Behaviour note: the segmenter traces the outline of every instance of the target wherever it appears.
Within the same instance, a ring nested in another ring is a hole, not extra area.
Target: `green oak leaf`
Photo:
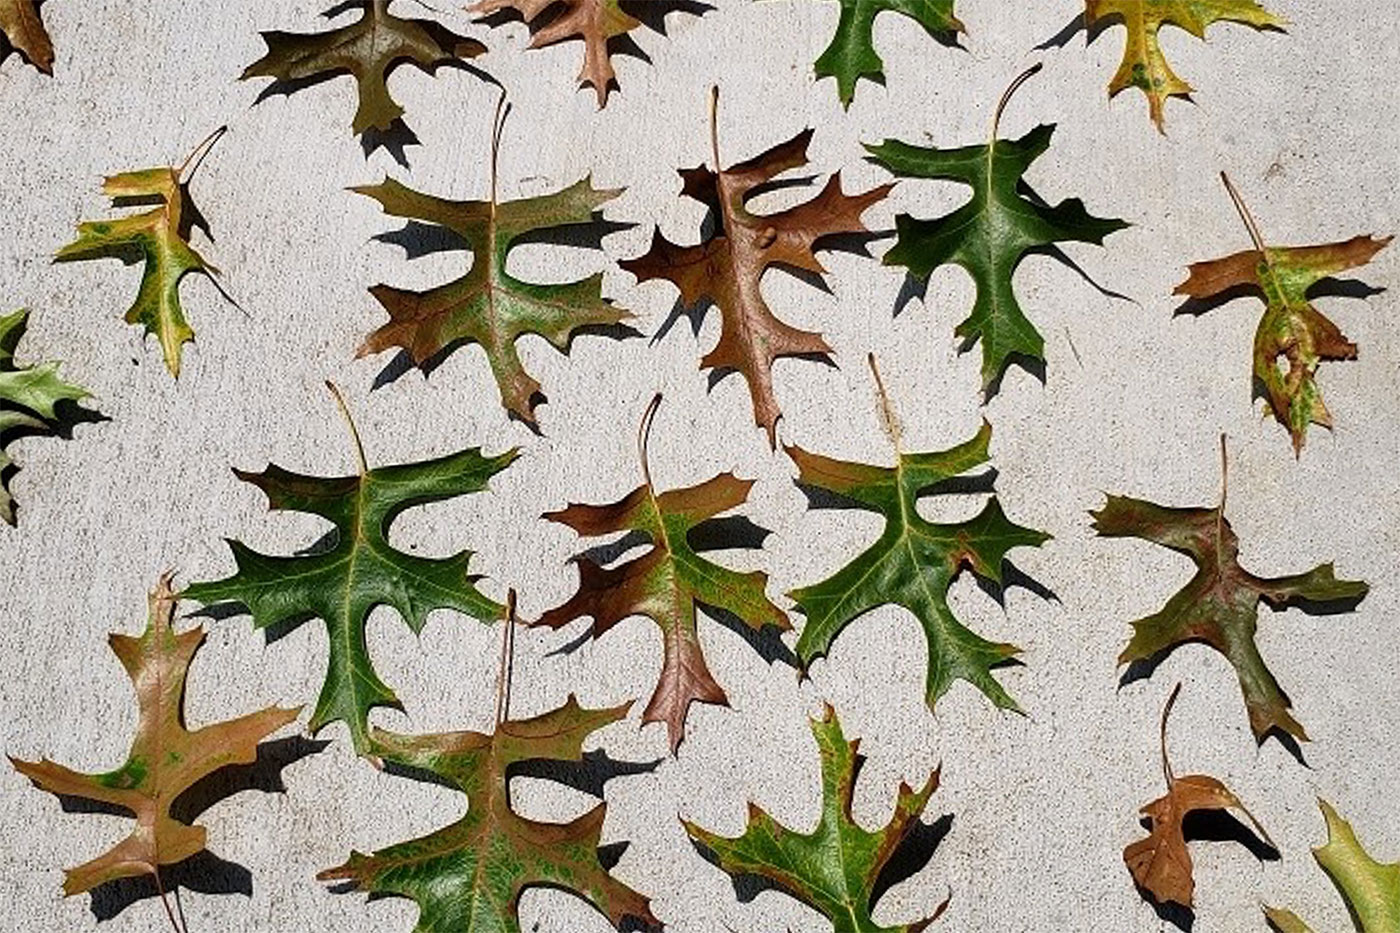
[[[184,315],[179,298],[179,284],[186,274],[195,272],[207,275],[217,284],[218,269],[207,262],[188,242],[195,226],[211,237],[207,224],[190,197],[183,166],[147,169],[113,175],[104,180],[103,191],[118,206],[155,203],[156,207],[149,211],[108,221],[81,222],[78,226],[78,238],[55,254],[55,263],[102,258],[117,258],[128,264],[144,260],[144,272],[136,300],[124,316],[127,323],[144,325],[146,333],[158,336],[166,364],[172,375],[179,377],[183,344],[194,341],[194,332]]]
[[[260,473],[234,472],[266,493],[271,510],[316,514],[335,526],[322,544],[287,558],[261,554],[236,541],[229,541],[238,572],[223,580],[192,584],[181,596],[208,604],[229,602],[245,606],[259,630],[320,618],[329,634],[329,659],[324,683],[309,727],[314,733],[333,721],[347,724],[357,753],[369,754],[368,715],[374,707],[400,708],[396,696],[375,672],[368,652],[365,627],[371,610],[380,605],[393,607],[416,634],[432,610],[451,609],[485,621],[503,618],[505,608],[480,593],[475,584],[480,578],[469,573],[470,551],[439,560],[409,555],[389,543],[390,525],[408,508],[485,490],[489,480],[517,457],[516,449],[488,458],[476,447],[429,461],[371,469],[364,467],[354,476],[325,478],[296,474],[272,465]]]
[[[455,201],[417,192],[390,178],[381,184],[351,189],[378,201],[388,214],[440,226],[467,241],[472,254],[472,268],[461,278],[421,293],[380,284],[369,290],[390,315],[390,321],[370,334],[358,352],[361,356],[399,347],[426,371],[462,344],[476,343],[483,347],[507,410],[530,426],[536,425],[535,409],[540,399],[540,384],[526,372],[514,344],[523,334],[537,334],[565,354],[579,330],[616,325],[632,317],[601,298],[602,274],[574,283],[542,285],[522,281],[507,272],[507,259],[514,246],[529,234],[590,223],[598,209],[622,193],[618,190],[596,190],[588,177],[563,190],[549,195],[498,204],[490,201]]]
[[[1266,602],[1276,608],[1294,606],[1310,612],[1328,604],[1355,604],[1369,592],[1366,583],[1338,580],[1330,562],[1302,574],[1279,578],[1260,578],[1246,571],[1239,563],[1239,540],[1224,515],[1224,500],[1214,508],[1170,508],[1133,498],[1109,496],[1103,509],[1092,513],[1095,531],[1102,537],[1131,537],[1158,544],[1189,557],[1198,568],[1189,582],[1156,614],[1133,622],[1134,636],[1119,658],[1119,664],[1154,663],[1184,643],[1205,643],[1225,656],[1237,672],[1254,734],[1260,743],[1275,729],[1307,742],[1306,731],[1290,712],[1290,701],[1264,662],[1256,641],[1259,603]]]
[[[1159,34],[1164,25],[1174,25],[1199,39],[1205,40],[1207,27],[1217,22],[1228,21],[1249,25],[1259,29],[1282,29],[1286,22],[1263,8],[1256,0],[1085,0],[1085,27],[1097,34],[1096,26],[1102,22],[1121,21],[1127,34],[1123,59],[1110,85],[1109,94],[1114,96],[1129,87],[1138,87],[1149,99],[1151,119],[1161,132],[1165,132],[1165,102],[1172,97],[1188,98],[1193,89],[1172,70],[1161,47]]]
[[[1359,842],[1350,824],[1326,801],[1319,801],[1327,825],[1329,838],[1325,845],[1313,850],[1314,856],[1343,895],[1358,933],[1395,933],[1400,930],[1400,863],[1382,864],[1372,859]],[[1264,907],[1267,919],[1281,933],[1311,933],[1310,928],[1292,911]]]
[[[684,826],[692,837],[716,855],[721,869],[732,876],[756,875],[770,881],[826,916],[840,933],[918,933],[934,922],[948,906],[946,901],[928,918],[894,927],[880,926],[872,917],[875,901],[887,885],[881,875],[920,821],[924,807],[938,786],[939,774],[934,772],[920,791],[902,784],[890,824],[873,833],[857,824],[850,809],[862,759],[856,742],[847,742],[835,714],[828,708],[823,721],[810,723],[821,758],[823,800],[822,815],[814,831],[804,834],[791,831],[751,804],[745,834],[733,840],[706,831],[687,821]]]
[[[646,898],[612,878],[599,862],[597,853],[605,812],[604,803],[568,823],[543,823],[521,817],[512,807],[508,780],[515,766],[528,761],[582,761],[582,744],[589,734],[626,716],[627,704],[612,709],[582,710],[572,696],[564,707],[525,721],[500,723],[492,736],[468,732],[409,737],[375,728],[371,742],[376,755],[388,762],[426,775],[468,796],[468,812],[460,820],[425,837],[391,846],[370,856],[355,852],[344,865],[320,873],[320,880],[345,881],[372,895],[405,897],[414,900],[421,910],[414,933],[521,933],[517,904],[523,891],[531,887],[561,888],[583,895],[616,926],[627,916],[655,924]]]
[[[455,66],[486,52],[486,46],[476,40],[456,34],[436,21],[399,17],[389,12],[389,0],[352,0],[332,8],[326,15],[336,15],[349,9],[360,9],[364,15],[350,24],[324,32],[307,34],[270,31],[261,33],[268,53],[246,68],[240,79],[271,77],[275,82],[260,94],[259,101],[276,92],[288,93],[347,73],[356,79],[359,103],[352,126],[356,136],[375,130],[377,137],[366,137],[366,151],[390,144],[385,134],[401,126],[410,144],[418,141],[401,121],[404,110],[390,95],[387,85],[389,74],[401,64],[410,64],[431,75],[441,66]]]
[[[25,309],[8,315],[0,317],[0,519],[11,525],[16,523],[16,505],[9,491],[8,484],[14,463],[3,446],[17,435],[50,432],[57,424],[56,406],[63,401],[77,401],[90,396],[86,390],[61,380],[58,375],[59,364],[52,362],[20,367],[14,360],[15,350],[26,329],[28,313]]]
[[[879,540],[828,579],[790,594],[807,619],[795,649],[805,665],[828,652],[835,637],[854,619],[882,605],[893,604],[909,610],[919,619],[928,643],[926,698],[931,709],[959,678],[973,684],[1001,708],[1019,709],[991,672],[1018,654],[1018,648],[982,639],[959,622],[947,601],[949,588],[965,567],[996,586],[1003,585],[1003,566],[1008,552],[1018,547],[1038,547],[1051,536],[1010,522],[997,499],[990,499],[980,514],[964,523],[936,524],[921,517],[916,506],[922,497],[949,493],[948,482],[989,461],[990,426],[984,423],[977,436],[962,445],[941,452],[907,453],[900,449],[896,432],[896,466],[886,467],[835,460],[792,447],[786,449],[800,470],[797,484],[836,495],[841,500],[880,514],[886,522]]]
[[[815,72],[818,78],[832,77],[836,79],[841,102],[848,108],[854,98],[857,84],[861,78],[869,78],[881,84],[884,80],[883,61],[874,47],[874,25],[878,14],[886,12],[901,13],[919,23],[934,40],[948,44],[954,44],[965,28],[954,12],[956,0],[839,0],[841,9],[839,22],[832,41],[815,63]]]
[[[884,257],[884,264],[905,266],[913,277],[926,284],[933,271],[946,264],[959,265],[971,275],[977,291],[972,314],[955,328],[964,350],[981,341],[983,390],[987,398],[993,395],[1010,364],[1044,363],[1044,339],[1020,306],[1013,285],[1016,269],[1029,252],[1058,243],[1075,241],[1102,245],[1106,236],[1129,225],[1120,220],[1093,217],[1078,198],[1051,205],[1040,198],[1023,179],[1028,169],[1050,146],[1055,125],[1039,125],[1017,141],[998,139],[995,123],[990,143],[953,149],[924,148],[892,140],[867,147],[874,161],[901,177],[957,181],[972,188],[972,199],[952,213],[933,220],[920,220],[904,213],[896,217],[897,243]]]

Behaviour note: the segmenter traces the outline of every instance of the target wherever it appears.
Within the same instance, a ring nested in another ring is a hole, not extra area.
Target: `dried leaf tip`
[[[1267,249],[1258,226],[1241,195],[1228,176],[1227,172],[1221,171],[1220,177],[1242,220],[1256,249],[1262,253]]]
[[[867,359],[873,378],[880,407],[881,423],[897,452],[902,452],[902,428],[882,378],[874,352],[868,354]]]
[[[654,490],[649,463],[649,439],[655,415],[663,399],[663,393],[657,392],[647,406],[640,423],[638,433],[638,454],[645,485],[650,490]]]
[[[718,85],[714,85],[710,88],[708,109],[709,117],[710,138],[715,168],[716,173],[723,171],[723,164],[720,159],[720,151],[718,135],[718,111],[720,91]]]
[[[222,125],[214,131],[192,150],[175,172],[177,181],[183,184],[188,183],[200,166],[204,159],[217,143],[229,130],[228,125]]]
[[[517,620],[517,591],[512,587],[508,591],[505,615],[500,666],[497,688],[497,700],[495,723],[497,730],[509,720],[510,697],[513,679],[514,639]]]
[[[1169,791],[1175,783],[1175,779],[1168,754],[1167,739],[1167,733],[1169,718],[1182,689],[1182,683],[1178,682],[1172,691],[1163,709],[1160,722],[1160,746],[1162,769]]]
[[[1007,88],[999,102],[994,113],[990,137],[991,143],[994,146],[999,134],[999,124],[1003,113],[1012,98],[1019,88],[1043,69],[1043,63],[1038,62],[1015,78]]]

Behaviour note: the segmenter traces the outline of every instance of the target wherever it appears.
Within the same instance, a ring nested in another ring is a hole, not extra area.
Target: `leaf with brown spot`
[[[824,356],[832,350],[820,334],[797,329],[779,320],[768,307],[759,288],[764,274],[773,265],[819,276],[826,271],[814,253],[823,237],[867,232],[859,217],[866,209],[884,198],[892,186],[888,184],[856,196],[843,194],[838,176],[833,175],[818,196],[796,206],[774,214],[754,214],[747,208],[750,200],[767,189],[781,173],[807,164],[807,149],[814,133],[810,129],[746,162],[722,170],[713,105],[711,125],[716,173],[703,166],[682,172],[684,195],[696,199],[712,211],[717,223],[712,237],[692,247],[670,244],[657,230],[648,254],[619,264],[642,282],[666,278],[679,288],[684,305],[694,307],[707,300],[717,304],[723,323],[718,344],[701,361],[702,368],[738,372],[748,381],[756,423],[766,429],[771,444],[776,447],[776,425],[781,413],[773,386],[772,365],[784,357]]]
[[[698,603],[729,612],[757,631],[767,624],[785,631],[791,627],[786,615],[765,596],[766,576],[763,572],[738,573],[704,559],[689,538],[711,519],[744,504],[754,481],[740,480],[729,472],[696,486],[657,493],[646,465],[646,435],[661,396],[656,396],[644,417],[641,444],[644,484],[619,501],[605,505],[572,505],[544,516],[590,538],[630,531],[646,535],[650,546],[644,554],[615,567],[603,567],[584,555],[576,559],[580,573],[579,590],[570,600],[544,614],[535,624],[559,628],[585,615],[592,618],[591,632],[596,638],[630,615],[644,615],[656,623],[663,637],[663,663],[657,685],[643,714],[643,722],[666,722],[673,754],[683,737],[686,715],[692,701],[727,705],[727,696],[710,672],[699,641],[696,612]]]
[[[383,135],[401,126],[410,144],[418,142],[401,120],[404,110],[391,96],[386,83],[391,72],[401,64],[411,64],[430,75],[444,65],[455,65],[488,51],[480,41],[456,34],[435,21],[400,17],[388,12],[389,0],[355,0],[335,6],[327,15],[354,8],[364,12],[356,22],[324,32],[307,34],[270,31],[261,33],[268,50],[262,58],[247,67],[240,78],[271,77],[275,82],[260,94],[259,101],[275,93],[293,93],[297,90],[345,74],[356,78],[359,104],[352,124],[356,136],[374,130]],[[368,149],[386,144],[384,140],[373,140]]]
[[[600,109],[606,105],[611,89],[617,86],[616,74],[610,59],[609,42],[642,26],[642,22],[623,9],[619,0],[481,0],[468,8],[469,12],[480,14],[482,19],[506,10],[519,13],[532,29],[531,48],[542,48],[576,39],[584,42],[584,62],[578,79],[580,87],[592,87],[595,91]],[[541,20],[542,15],[552,8],[557,8],[554,16]]]
[[[157,874],[161,866],[173,865],[205,850],[205,827],[182,823],[171,816],[171,807],[180,794],[202,779],[227,766],[254,763],[259,743],[267,736],[296,719],[301,709],[271,708],[230,721],[219,722],[191,732],[184,725],[184,696],[189,665],[206,637],[202,627],[177,634],[171,623],[177,600],[168,576],[162,577],[150,599],[150,620],[141,638],[112,633],[108,641],[133,682],[141,715],[127,761],[115,771],[94,775],[79,773],[45,759],[37,763],[10,759],[15,768],[38,787],[57,796],[79,798],[128,810],[138,823],[130,835],[100,857],[66,872],[64,892],[71,897],[117,879]]]
[[[1220,780],[1204,775],[1194,775],[1178,778],[1173,774],[1167,754],[1166,733],[1168,718],[1180,691],[1178,684],[1164,708],[1161,723],[1162,763],[1167,786],[1166,795],[1144,806],[1140,811],[1150,822],[1150,835],[1127,846],[1124,851],[1124,860],[1139,888],[1159,904],[1174,903],[1190,909],[1193,905],[1194,882],[1192,861],[1183,830],[1184,821],[1193,812],[1211,810],[1237,810],[1249,820],[1260,838],[1272,848],[1276,848],[1263,828],[1231,791]]]
[[[1332,428],[1332,420],[1316,381],[1316,373],[1323,360],[1356,360],[1358,347],[1344,336],[1339,327],[1311,304],[1308,293],[1322,281],[1341,272],[1365,265],[1391,242],[1391,237],[1354,236],[1351,240],[1316,246],[1278,248],[1265,246],[1254,221],[1227,177],[1223,177],[1256,247],[1221,259],[1190,265],[1190,277],[1175,289],[1175,293],[1202,302],[1230,296],[1233,289],[1247,289],[1264,300],[1266,307],[1256,332],[1253,355],[1255,389],[1264,396],[1274,417],[1289,430],[1296,455],[1301,453],[1310,424]]]
[[[12,48],[44,74],[52,75],[54,51],[50,37],[42,22],[36,0],[0,0],[0,62],[4,59]]]
[[[1214,508],[1170,508],[1132,498],[1109,496],[1104,507],[1093,514],[1095,530],[1103,537],[1133,537],[1160,545],[1189,557],[1196,565],[1196,575],[1156,614],[1133,622],[1134,636],[1119,658],[1119,664],[1154,663],[1185,643],[1201,642],[1222,653],[1236,670],[1256,739],[1261,744],[1274,729],[1307,742],[1306,732],[1290,711],[1290,701],[1264,662],[1255,641],[1261,601],[1277,609],[1290,606],[1317,613],[1331,606],[1353,606],[1368,594],[1367,583],[1336,579],[1331,562],[1302,574],[1279,578],[1260,578],[1248,572],[1239,564],[1239,541],[1225,516],[1225,494]]]

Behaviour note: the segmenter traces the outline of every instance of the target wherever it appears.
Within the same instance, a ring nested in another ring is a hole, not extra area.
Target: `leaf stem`
[[[188,930],[183,930],[177,921],[161,879],[159,866],[152,872],[156,888],[159,896],[172,927],[176,933],[188,933]]]
[[[513,677],[514,638],[517,616],[517,592],[512,587],[508,592],[506,609],[505,628],[503,635],[499,677],[497,687],[496,728],[498,729],[509,720],[510,697]]]
[[[1266,250],[1265,245],[1258,226],[1242,197],[1226,173],[1222,170],[1221,179],[1237,210],[1257,250],[1262,253]]]
[[[197,146],[190,153],[176,171],[176,180],[183,184],[188,183],[213,147],[230,130],[226,124],[216,129]],[[188,177],[185,175],[188,169]]]
[[[649,438],[655,415],[662,401],[663,395],[659,392],[654,395],[645,412],[640,423],[638,434],[638,453],[645,485],[654,493],[648,455]]]
[[[1220,437],[1221,473],[1221,491],[1218,511],[1223,515],[1227,501],[1228,489],[1228,475],[1229,461],[1227,444],[1228,436],[1223,432]]]
[[[1164,776],[1170,791],[1175,782],[1174,774],[1170,762],[1167,749],[1167,729],[1169,717],[1181,691],[1183,685],[1178,681],[1163,709],[1160,725],[1161,758]]]
[[[881,407],[881,414],[883,425],[895,448],[897,453],[902,453],[902,433],[899,421],[883,381],[875,356],[872,352],[868,354],[867,359],[874,381]]]
[[[364,449],[361,438],[346,401],[340,389],[332,381],[328,380],[324,383],[337,403],[340,412],[347,425],[353,441],[358,462],[360,476],[368,475],[369,470]]]
[[[720,157],[717,116],[719,100],[719,87],[715,85],[710,88],[709,103],[709,118],[711,145],[716,174],[723,172],[723,166]]]
[[[992,123],[990,140],[993,147],[998,137],[1000,120],[1005,109],[1016,92],[1024,83],[1041,71],[1043,67],[1043,63],[1037,63],[1016,78],[1008,87],[1004,93],[995,111]]]
[[[503,89],[497,104],[493,122],[491,149],[491,202],[493,213],[498,199],[498,174],[499,157],[504,127],[510,112],[510,106],[507,102],[506,94]]]

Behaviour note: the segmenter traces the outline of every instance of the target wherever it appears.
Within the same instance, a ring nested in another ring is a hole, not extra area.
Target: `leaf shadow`
[[[1098,19],[1092,27],[1088,26],[1086,15],[1082,12],[1075,15],[1054,35],[1035,47],[1035,51],[1046,51],[1065,47],[1077,35],[1082,32],[1086,33],[1086,44],[1092,44],[1106,30],[1123,22],[1121,17],[1115,14]]]
[[[255,790],[267,793],[286,793],[282,773],[285,768],[326,748],[330,743],[297,735],[262,743],[258,746],[256,759],[252,764],[227,766],[207,776],[182,792],[171,805],[170,815],[179,822],[191,824],[214,804],[247,790]],[[251,898],[253,891],[252,873],[243,866],[204,850],[181,862],[160,868],[161,887],[169,893],[184,888],[204,894],[242,894]],[[91,890],[90,910],[99,923],[111,920],[139,901],[160,897],[160,891],[153,877],[146,875],[109,882]],[[60,804],[64,812],[113,814],[131,817],[130,811],[82,798],[59,796]]]

